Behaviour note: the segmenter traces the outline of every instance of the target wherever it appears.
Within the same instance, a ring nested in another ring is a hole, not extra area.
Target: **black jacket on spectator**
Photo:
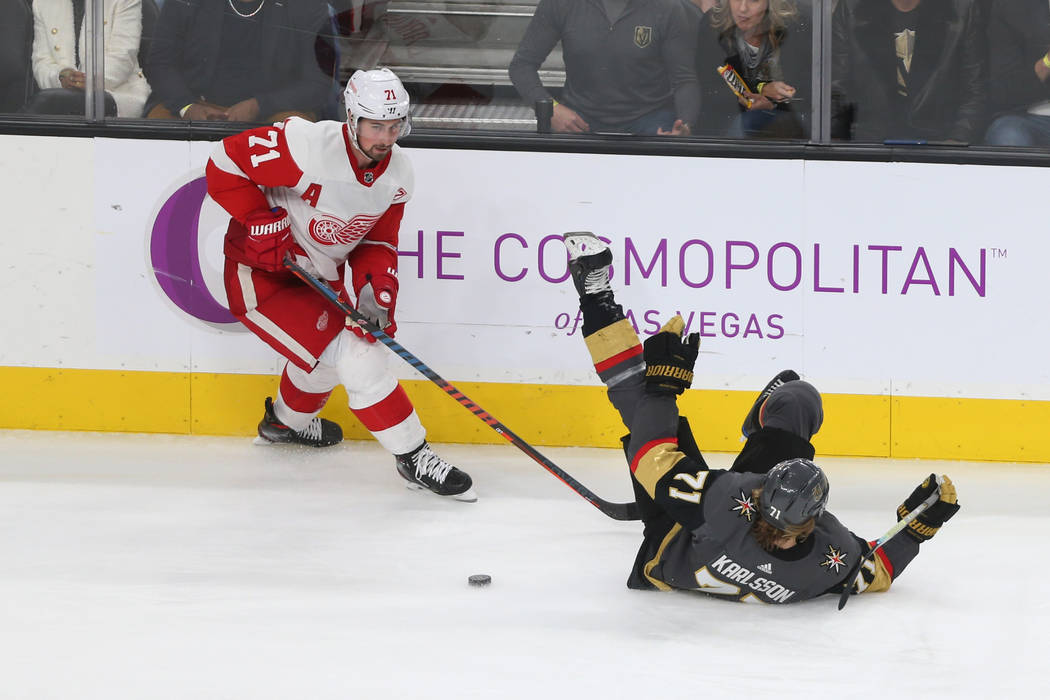
[[[285,109],[321,113],[332,78],[320,69],[315,53],[315,42],[318,31],[329,23],[326,5],[319,0],[276,0],[266,8],[258,43],[267,60],[258,70],[265,88],[252,96],[258,100],[262,117]],[[188,104],[207,98],[214,72],[222,54],[221,37],[226,2],[215,0],[167,0],[163,5],[150,50],[148,73],[153,92],[152,103],[161,102],[175,115]]]
[[[894,43],[893,6],[890,0],[839,0],[832,20],[832,136],[868,142],[896,138],[974,141],[982,128],[986,101],[985,32],[976,0],[924,0],[915,10],[919,26],[909,81],[911,108],[903,117],[905,133],[890,133],[886,127],[895,121],[896,59]]]
[[[27,0],[0,0],[0,71],[0,112],[16,112],[25,104],[32,87],[32,81],[30,65],[33,34],[33,22],[32,13]]]
[[[1050,49],[1050,4],[1045,0],[995,0],[992,6],[988,27],[990,62],[990,110],[993,115],[1013,111],[1023,111],[1032,104],[1050,99],[1050,79],[1045,83],[1039,80],[1033,67]]]
[[[740,56],[733,31],[728,31],[717,34],[711,24],[712,13],[708,11],[700,21],[696,65],[696,69],[701,91],[701,119],[692,132],[698,135],[722,135],[733,117],[745,110],[716,69],[728,62],[745,81],[753,92],[757,87],[756,81],[750,80]],[[809,3],[799,3],[799,20],[792,26],[777,32],[779,59],[784,82],[796,88],[797,101],[777,105],[777,111],[794,111],[801,115],[808,115],[811,109],[812,53],[811,10]]]

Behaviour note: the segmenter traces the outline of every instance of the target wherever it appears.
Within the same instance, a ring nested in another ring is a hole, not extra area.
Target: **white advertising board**
[[[697,387],[750,390],[789,365],[819,380],[823,392],[1050,400],[1050,371],[1042,357],[1050,334],[1040,303],[1050,242],[1041,232],[1041,193],[1050,190],[1050,169],[981,166],[650,157],[412,149],[418,189],[402,224],[398,339],[448,379],[556,384],[596,384],[580,337],[575,297],[558,237],[564,231],[591,230],[613,242],[617,296],[644,334],[678,311],[703,338]],[[7,162],[2,176],[29,214],[15,216],[22,239],[5,243],[6,259],[19,258],[4,281],[3,317],[23,332],[0,343],[0,365],[269,374],[281,367],[276,355],[229,318],[220,277],[225,214],[203,193],[203,168],[213,144],[126,140],[26,139],[3,137]],[[40,326],[40,319],[17,320],[14,312],[39,301],[66,331]],[[59,210],[45,194],[57,183],[72,190],[68,208]],[[68,276],[52,274],[70,264],[71,250],[79,258]],[[410,368],[393,363],[400,376],[413,377]],[[46,230],[46,241],[29,237]]]

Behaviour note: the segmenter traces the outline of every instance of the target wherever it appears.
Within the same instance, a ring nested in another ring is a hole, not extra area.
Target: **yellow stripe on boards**
[[[0,367],[0,385],[5,389],[5,399],[0,402],[0,427],[47,430],[190,433],[190,375],[182,373],[136,372],[42,368]]]
[[[1050,446],[1042,438],[1046,425],[1050,424],[1050,402],[1039,401],[916,397],[896,397],[892,399],[893,409],[892,451],[895,457],[918,458],[934,455],[939,459],[982,460],[1032,462],[1050,462]]]
[[[253,436],[263,412],[263,398],[276,395],[278,376],[0,367],[0,384],[5,390],[5,400],[0,403],[0,428]],[[1040,462],[1050,462],[1050,444],[1034,438],[1050,420],[1050,402],[824,394],[825,423],[814,441],[818,455]],[[619,439],[626,431],[606,398],[604,387],[463,382],[456,387],[533,446],[620,447]],[[754,392],[703,390],[688,390],[679,400],[680,409],[689,419],[701,450],[736,453],[741,449],[740,425],[754,398]],[[402,381],[433,441],[501,445],[506,440],[428,380]],[[348,439],[365,439],[370,435],[348,410],[345,392],[339,386],[321,415],[340,422]]]

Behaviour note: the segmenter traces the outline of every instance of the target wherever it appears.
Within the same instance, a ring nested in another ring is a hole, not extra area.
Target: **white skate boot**
[[[612,263],[612,252],[606,243],[590,232],[572,232],[563,234],[563,239],[569,254],[569,269],[575,286],[580,296],[595,295],[612,291],[609,280],[609,269]]]

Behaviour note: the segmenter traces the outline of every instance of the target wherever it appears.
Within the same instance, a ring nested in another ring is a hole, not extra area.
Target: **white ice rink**
[[[512,446],[439,445],[439,452],[471,473],[481,500],[473,505],[406,490],[387,455],[374,443],[350,443],[326,450],[253,446],[250,439],[0,431],[0,697],[4,700],[435,698],[764,698],[896,699],[1045,697],[1050,689],[1045,658],[1050,648],[1050,465],[823,459],[831,484],[830,509],[854,531],[873,540],[893,524],[898,503],[931,471],[948,473],[956,483],[963,509],[922,552],[888,593],[854,597],[841,613],[833,596],[781,607],[733,604],[697,594],[631,592],[624,584],[640,538],[640,524],[611,521]],[[608,501],[631,500],[623,459],[615,450],[550,448],[544,454]],[[493,585],[480,589],[466,585],[471,573],[490,573]],[[712,455],[713,466],[725,466],[730,455]]]

